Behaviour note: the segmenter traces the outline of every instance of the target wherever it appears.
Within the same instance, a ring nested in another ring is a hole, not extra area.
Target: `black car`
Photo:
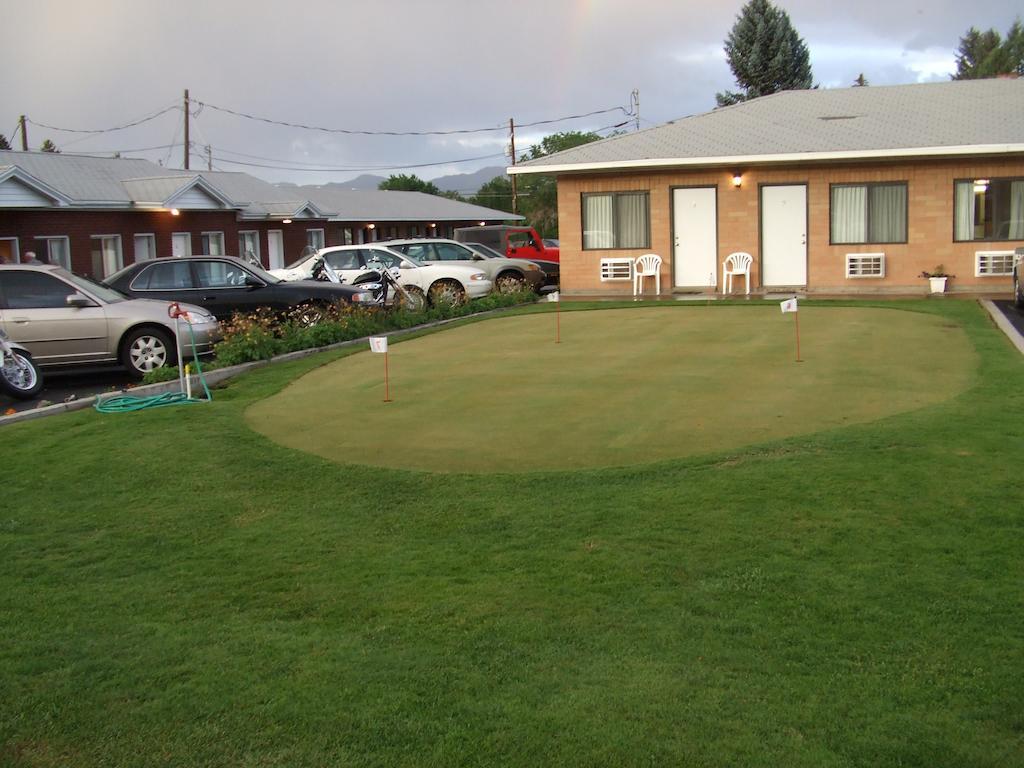
[[[231,256],[192,256],[163,258],[135,263],[113,274],[103,282],[108,286],[135,298],[152,298],[186,302],[206,308],[219,319],[229,318],[233,312],[249,312],[261,307],[267,307],[277,311],[285,311],[304,304],[325,305],[336,302],[355,303],[371,303],[374,299],[369,293],[357,287],[308,280],[285,282],[271,275],[261,268]]]

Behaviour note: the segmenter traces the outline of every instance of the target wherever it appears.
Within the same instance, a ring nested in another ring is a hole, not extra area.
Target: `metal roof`
[[[167,169],[143,159],[107,158],[59,153],[0,151],[0,174],[19,173],[21,179],[37,186],[48,195],[58,196],[62,204],[71,207],[109,207],[124,208],[165,204],[192,187],[198,186],[228,207],[238,210],[243,219],[307,217],[347,221],[499,221],[524,218],[509,213],[418,192],[358,191],[312,186],[277,186],[242,172]]]
[[[1024,153],[1024,79],[989,79],[907,85],[785,91],[641,131],[609,138],[510,167],[509,173],[543,173],[645,167],[821,160]]]

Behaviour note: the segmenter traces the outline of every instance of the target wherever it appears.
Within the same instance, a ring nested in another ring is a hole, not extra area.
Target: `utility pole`
[[[511,176],[511,191],[512,189],[511,205],[513,214],[517,214],[517,176],[513,173]],[[509,123],[510,127],[511,147],[511,165],[514,167],[516,163],[515,136],[514,131],[514,119],[510,118]]]
[[[189,102],[189,89],[184,89],[184,169],[189,171],[190,145],[189,122],[190,103]]]
[[[635,130],[640,131],[640,106],[639,89],[634,89],[631,94],[631,105],[633,109],[635,118]]]
[[[19,124],[21,133],[22,145],[22,151],[28,151],[28,144],[26,128],[26,119],[25,115],[21,115],[19,119]]]
[[[213,170],[212,161],[212,149],[211,145],[206,145],[205,148],[207,154],[208,168],[209,172]]]

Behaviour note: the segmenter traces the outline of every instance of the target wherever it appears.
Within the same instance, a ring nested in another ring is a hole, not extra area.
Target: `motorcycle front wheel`
[[[42,376],[37,365],[32,358],[19,350],[14,350],[9,354],[5,354],[0,369],[0,389],[18,399],[32,399],[40,392],[43,386]]]

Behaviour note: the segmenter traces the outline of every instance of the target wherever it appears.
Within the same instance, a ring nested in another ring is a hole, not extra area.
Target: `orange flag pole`
[[[800,342],[799,319],[799,311],[794,312],[795,319],[796,339],[796,362],[803,362],[801,358],[800,349]]]
[[[385,397],[384,402],[392,402],[390,395],[389,382],[388,353],[386,350],[384,354],[385,382]]]
[[[560,296],[558,301],[556,301],[556,344],[560,343]]]

